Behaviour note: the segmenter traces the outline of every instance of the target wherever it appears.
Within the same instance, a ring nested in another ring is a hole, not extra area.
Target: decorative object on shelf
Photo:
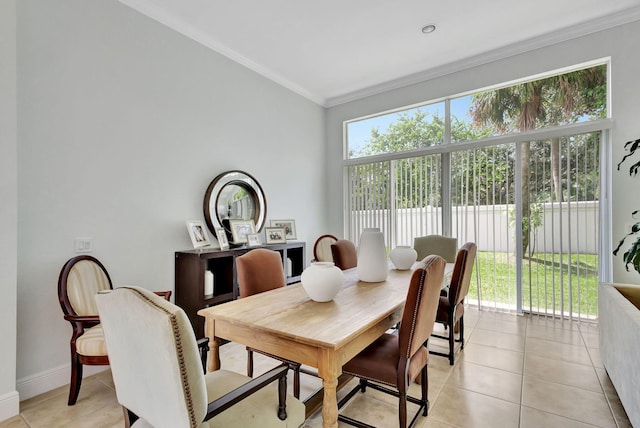
[[[259,183],[255,178],[243,171],[233,170],[219,174],[210,184],[206,190],[203,205],[205,221],[211,232],[217,227],[223,227],[227,232],[229,238],[231,233],[229,220],[253,220],[255,225],[255,232],[260,232],[265,224],[266,214],[266,197]]]
[[[228,239],[227,234],[224,228],[220,227],[216,228],[215,227],[215,231],[219,246],[221,250],[224,250],[229,248],[229,243]]]
[[[285,229],[286,233],[286,240],[293,240],[297,239],[297,234],[295,224],[295,220],[289,219],[285,220],[270,220],[270,227],[281,227]]]
[[[259,233],[255,233],[251,234],[247,234],[246,236],[247,240],[247,246],[250,247],[254,247],[262,245],[261,237]]]
[[[286,243],[286,230],[281,227],[265,227],[265,240],[266,244],[271,244]]]
[[[630,264],[636,272],[640,273],[640,235],[639,235],[623,255],[623,259],[627,272]],[[637,149],[640,153],[640,139],[629,141],[624,146],[625,150],[629,146],[629,154],[625,155],[622,160],[618,163],[617,169],[619,170],[621,165],[626,159],[634,154]],[[615,250],[612,252],[615,257],[624,243],[626,238],[640,233],[640,221],[631,226],[631,231],[624,236],[619,242]],[[640,161],[639,161],[629,167],[629,175],[635,177],[640,169]],[[635,221],[639,218],[637,216],[640,212],[640,210],[634,210],[631,214]]]
[[[343,272],[331,262],[315,262],[303,271],[301,277],[301,282],[304,289],[308,296],[313,300],[317,302],[327,302],[333,300],[337,294],[343,287]]]
[[[211,245],[206,229],[202,221],[196,220],[186,221],[186,223],[189,234],[191,240],[194,248],[199,248],[209,246]]]
[[[290,277],[293,276],[293,263],[291,259],[291,258],[288,257],[286,260],[285,267],[286,267],[285,271],[286,277]]]
[[[212,272],[207,270],[206,272],[205,270],[204,283],[204,295],[207,296],[212,296],[214,293],[214,276]]]
[[[238,244],[247,243],[247,235],[256,233],[254,221],[252,220],[239,220],[231,219],[229,223],[232,235],[232,239],[234,244]]]
[[[357,272],[359,280],[366,282],[380,282],[386,280],[388,273],[388,265],[383,233],[377,228],[365,228],[360,236],[359,245],[357,267]]]
[[[417,251],[410,246],[398,246],[389,252],[389,257],[394,265],[398,270],[407,270],[411,268],[417,259]]]

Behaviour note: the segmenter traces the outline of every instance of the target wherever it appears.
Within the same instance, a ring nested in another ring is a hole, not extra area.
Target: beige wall
[[[57,277],[64,262],[74,255],[74,237],[93,237],[94,254],[107,266],[115,285],[134,284],[154,290],[174,289],[174,252],[192,247],[184,221],[203,218],[202,203],[208,183],[221,172],[239,168],[255,176],[267,194],[267,218],[295,218],[299,240],[311,242],[324,230],[324,113],[325,109],[115,1],[58,0],[54,1],[22,0],[18,2],[18,197],[18,299],[17,378],[21,399],[68,382],[70,324],[64,321],[57,299]]]
[[[396,108],[465,92],[557,69],[611,56],[611,86],[612,102],[611,111],[615,122],[612,131],[612,156],[615,163],[622,158],[624,142],[640,137],[640,126],[638,101],[640,97],[640,84],[638,77],[640,62],[636,47],[640,42],[640,21],[596,33],[447,75],[399,89],[330,108],[327,113],[328,203],[332,208],[329,213],[330,228],[342,231],[342,131],[343,121]],[[631,178],[625,173],[614,171],[612,197],[613,239],[616,243],[631,222],[630,213],[635,209],[640,209],[640,177]],[[639,283],[640,277],[636,272],[626,272],[619,257],[613,259],[613,281]]]
[[[17,240],[17,169],[16,58],[16,0],[1,0],[0,5],[0,153],[0,301],[0,336],[3,342],[0,351],[0,421],[18,413],[18,394],[16,390],[16,320]]]

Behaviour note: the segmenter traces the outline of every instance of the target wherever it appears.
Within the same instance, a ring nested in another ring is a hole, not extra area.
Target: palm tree
[[[602,65],[548,78],[507,87],[474,95],[471,109],[471,113],[475,126],[491,125],[501,133],[529,131],[538,127],[558,125],[564,122],[574,122],[585,115],[601,115],[606,104],[606,66]],[[524,142],[521,147],[522,205],[523,231],[529,231],[530,201],[529,168],[531,157],[530,142]],[[553,138],[551,142],[551,166],[555,198],[558,203],[563,201],[560,173],[559,138]],[[529,233],[523,233],[522,251],[524,255],[529,245]]]

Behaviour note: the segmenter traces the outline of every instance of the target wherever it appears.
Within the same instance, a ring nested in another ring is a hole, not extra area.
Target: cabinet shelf
[[[175,252],[175,301],[186,313],[198,338],[204,337],[204,319],[197,315],[197,311],[205,307],[219,304],[236,299],[239,297],[235,258],[257,248],[265,248],[278,251],[283,262],[287,285],[299,282],[302,272],[306,266],[306,248],[304,242],[290,242],[285,244],[267,245],[256,247],[241,247],[224,250],[216,249],[198,249]],[[213,272],[214,279],[214,294],[205,295],[204,286],[205,271]]]

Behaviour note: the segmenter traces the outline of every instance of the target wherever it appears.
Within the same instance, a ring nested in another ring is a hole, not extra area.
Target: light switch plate
[[[85,238],[75,238],[74,242],[75,244],[75,251],[78,253],[87,253],[92,251],[93,245],[93,239],[89,237]]]

